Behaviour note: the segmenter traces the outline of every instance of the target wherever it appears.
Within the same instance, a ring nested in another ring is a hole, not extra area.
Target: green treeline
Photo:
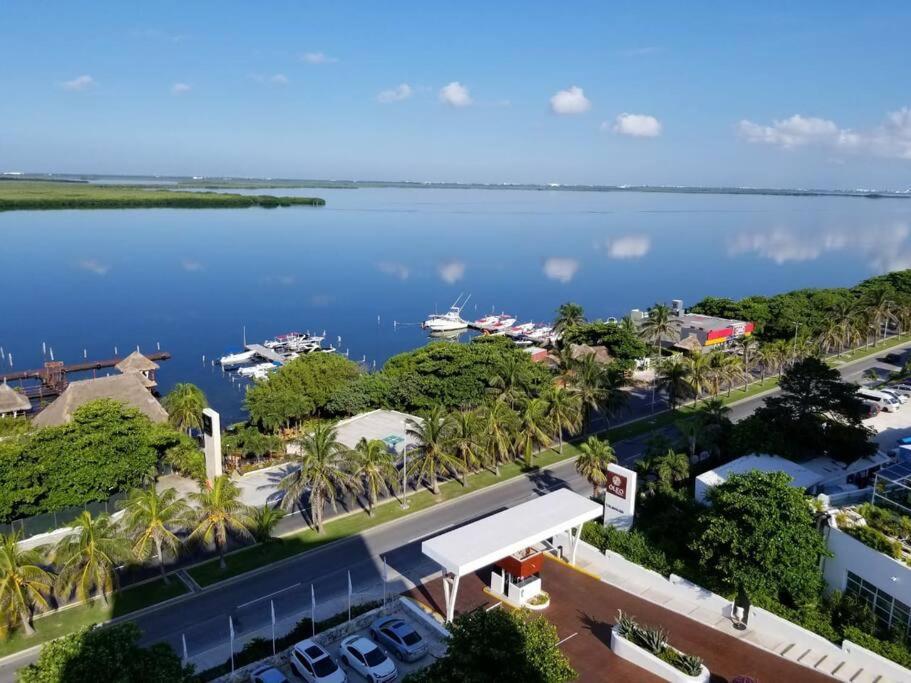
[[[126,185],[95,185],[86,183],[27,181],[0,181],[0,211],[23,210],[100,209],[157,208],[244,208],[253,207],[272,208],[296,205],[323,206],[326,200],[319,198],[263,195],[245,195],[226,193],[179,191],[142,186]]]

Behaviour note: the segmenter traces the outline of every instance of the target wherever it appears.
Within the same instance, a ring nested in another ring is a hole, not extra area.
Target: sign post
[[[205,408],[203,412],[203,425],[206,477],[210,482],[222,475],[222,460],[220,418],[219,414],[211,408]]]
[[[611,463],[608,467],[607,480],[604,501],[604,517],[603,522],[605,526],[609,524],[619,529],[628,531],[633,525],[637,484],[637,473],[633,470]]]

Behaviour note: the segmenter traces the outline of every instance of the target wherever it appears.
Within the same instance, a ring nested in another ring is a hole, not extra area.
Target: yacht
[[[428,317],[423,323],[423,327],[433,332],[440,332],[453,331],[467,329],[468,323],[461,316],[462,310],[470,298],[470,294],[463,302],[460,295],[450,308],[448,312],[443,314],[435,314]]]
[[[252,377],[272,370],[281,364],[271,362],[267,362],[251,366],[241,368],[237,371],[239,375],[247,377]]]

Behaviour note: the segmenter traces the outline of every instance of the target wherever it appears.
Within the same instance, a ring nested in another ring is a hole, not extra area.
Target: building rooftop
[[[360,439],[375,440],[381,440],[397,453],[401,454],[405,440],[406,421],[412,421],[420,423],[420,418],[409,414],[397,411],[380,409],[357,415],[339,422],[335,425],[339,442],[350,448],[355,448]]]
[[[154,422],[166,422],[168,414],[146,387],[140,374],[135,372],[71,382],[60,396],[34,418],[33,425],[40,427],[56,426],[68,423],[77,409],[85,404],[98,399],[112,399],[137,409]]]
[[[763,472],[783,472],[791,476],[793,485],[808,489],[820,481],[820,474],[798,463],[776,455],[764,454],[753,454],[744,456],[699,475],[696,480],[711,488],[723,483],[734,474],[743,474],[756,470]]]
[[[149,372],[159,369],[160,366],[142,354],[138,350],[133,352],[115,366],[121,373],[136,372]]]
[[[28,398],[3,382],[0,385],[0,415],[29,411],[31,408],[31,404]]]

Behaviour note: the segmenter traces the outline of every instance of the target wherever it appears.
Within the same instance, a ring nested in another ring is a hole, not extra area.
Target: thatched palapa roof
[[[29,411],[31,408],[31,404],[28,398],[13,389],[4,382],[0,384],[0,415]]]
[[[702,351],[703,345],[695,334],[690,334],[685,338],[675,343],[674,347],[685,351],[693,353]]]
[[[118,363],[115,367],[122,373],[135,372],[149,372],[159,369],[159,365],[152,361],[137,350]]]
[[[585,344],[570,344],[570,351],[571,357],[575,360],[580,360],[586,357],[593,356],[595,361],[601,364],[607,364],[612,360],[606,347],[602,346],[592,346]]]
[[[139,410],[154,422],[164,423],[169,417],[163,407],[147,389],[142,375],[136,371],[128,373],[72,382],[58,398],[34,418],[33,423],[39,427],[55,426],[68,423],[77,409],[85,404],[98,399],[112,399]]]

